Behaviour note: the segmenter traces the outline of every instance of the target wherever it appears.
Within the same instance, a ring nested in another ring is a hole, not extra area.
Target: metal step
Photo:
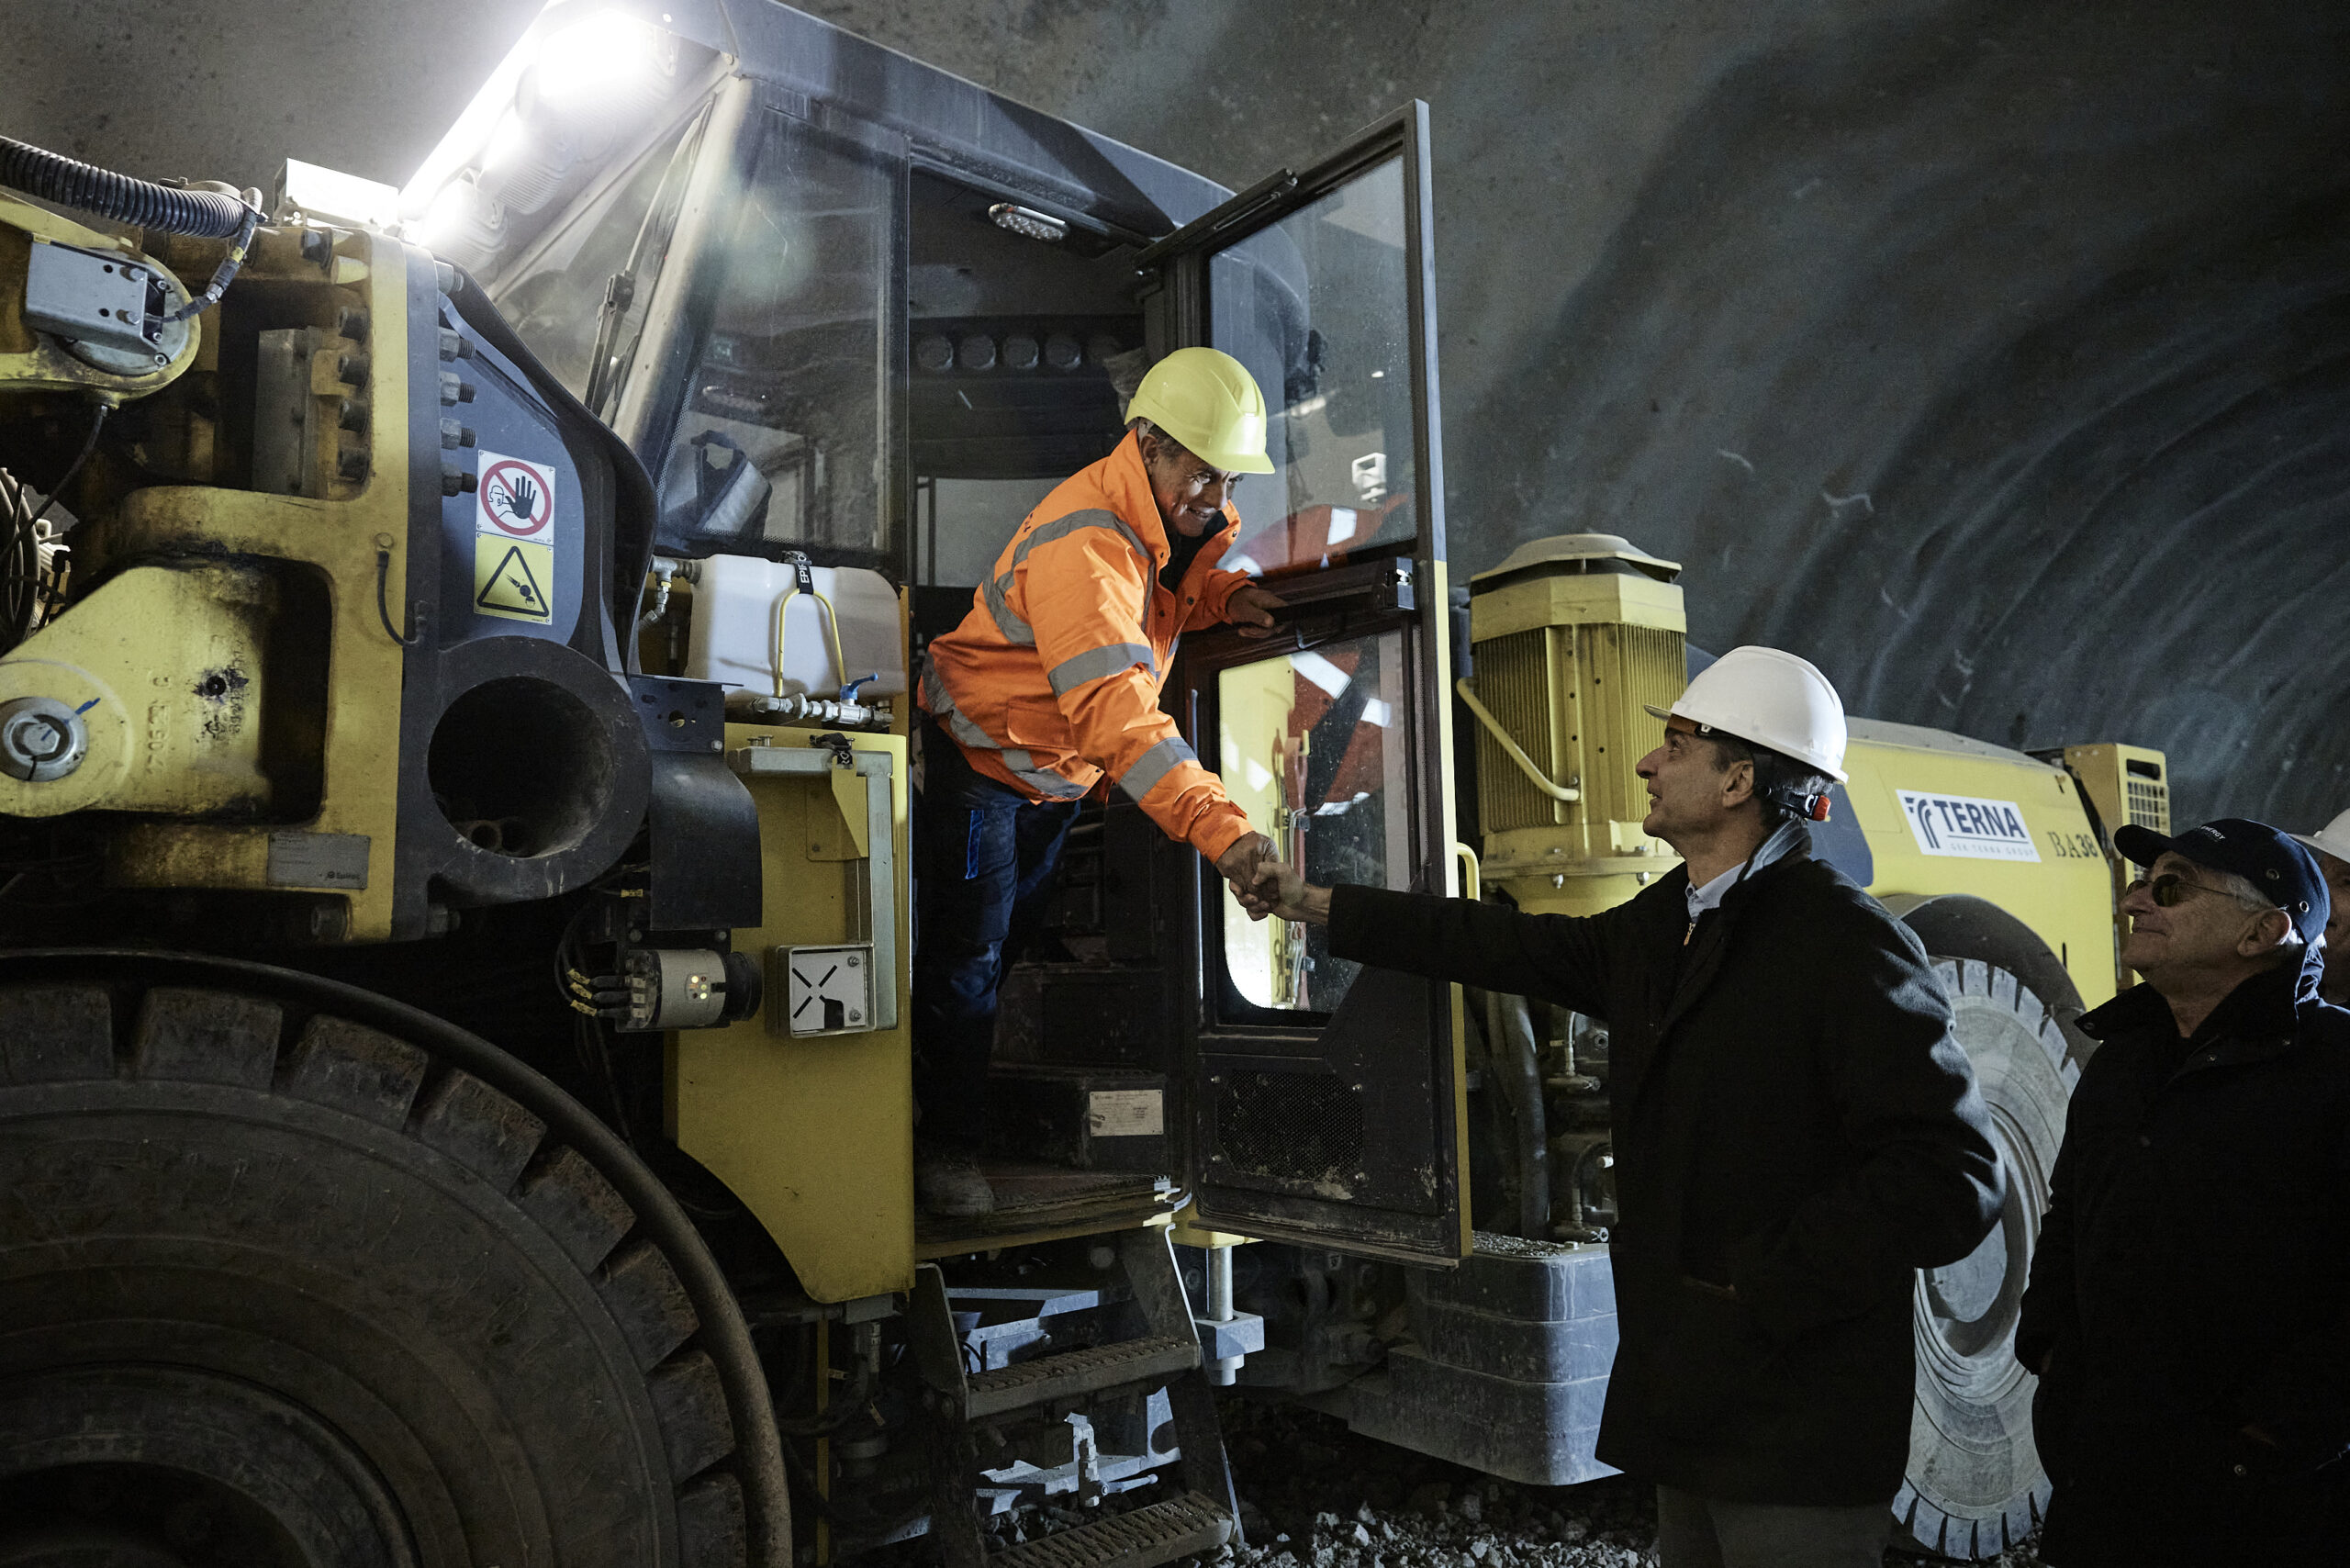
[[[1198,1367],[1200,1352],[1195,1336],[1152,1337],[1037,1358],[1002,1369],[968,1375],[964,1412],[967,1419],[979,1419],[1147,1380],[1158,1380]]]
[[[989,1568],[1153,1568],[1182,1557],[1217,1549],[1234,1537],[1234,1520],[1229,1512],[1196,1490],[1172,1500],[1058,1532],[989,1556]]]

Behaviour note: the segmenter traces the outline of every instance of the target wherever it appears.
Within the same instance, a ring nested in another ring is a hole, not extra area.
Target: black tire
[[[52,1537],[133,1560],[278,1563],[728,1568],[789,1557],[789,1516],[771,1479],[772,1411],[744,1394],[733,1305],[708,1311],[714,1266],[640,1165],[545,1081],[434,1020],[332,983],[251,966],[61,955],[43,964],[15,957],[0,972],[0,1562],[38,1560]]]
[[[2031,1438],[2031,1406],[2036,1381],[2015,1363],[2012,1350],[2017,1314],[2078,1067],[2069,1057],[2068,1041],[2046,1005],[2009,969],[1979,961],[1936,958],[1936,967],[1952,999],[1959,1038],[1976,1072],[2010,1183],[2000,1223],[1971,1257],[1947,1268],[1919,1271],[1917,1285],[1917,1392],[1908,1476],[1895,1504],[1896,1518],[1916,1546],[1964,1561],[1993,1557],[2035,1530],[2051,1492]]]

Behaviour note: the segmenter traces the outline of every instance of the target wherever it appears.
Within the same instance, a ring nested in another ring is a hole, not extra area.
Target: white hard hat
[[[1848,737],[1841,700],[1824,675],[1809,662],[1782,650],[1751,645],[1734,648],[1695,677],[1670,711],[1644,704],[1649,714],[1661,719],[1675,716],[1806,763],[1841,783],[1847,778],[1842,767]]]
[[[2334,818],[2322,829],[2312,834],[2293,834],[2288,835],[2316,851],[2350,862],[2350,811],[2344,811]]]

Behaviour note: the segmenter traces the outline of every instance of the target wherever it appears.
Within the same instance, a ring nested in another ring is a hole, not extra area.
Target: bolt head
[[[29,760],[39,763],[53,761],[64,753],[71,745],[70,735],[53,720],[45,715],[32,715],[19,720],[8,729],[7,745]]]

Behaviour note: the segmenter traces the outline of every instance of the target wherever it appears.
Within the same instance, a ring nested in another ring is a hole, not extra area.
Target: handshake
[[[1254,832],[1246,834],[1215,860],[1215,868],[1226,879],[1235,899],[1255,922],[1270,917],[1319,924],[1327,923],[1329,890],[1308,885],[1299,871],[1281,860],[1270,839]]]

